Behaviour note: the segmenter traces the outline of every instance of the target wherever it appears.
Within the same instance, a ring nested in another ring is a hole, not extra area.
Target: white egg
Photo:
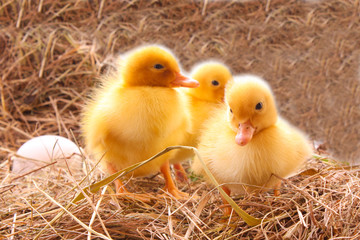
[[[16,154],[12,159],[13,164],[12,167],[12,172],[18,174],[23,174],[39,168],[48,164],[56,161],[56,163],[50,167],[45,168],[51,169],[55,169],[62,168],[67,169],[65,159],[69,166],[70,170],[78,171],[81,167],[82,158],[81,155],[81,151],[77,145],[73,142],[66,138],[60,136],[50,135],[45,135],[37,137],[31,139],[22,145],[18,150]]]

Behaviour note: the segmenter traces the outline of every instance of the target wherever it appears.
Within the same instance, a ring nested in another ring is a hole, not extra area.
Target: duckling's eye
[[[161,64],[155,64],[153,67],[156,69],[162,69],[165,67]]]
[[[261,110],[263,106],[262,102],[260,102],[256,104],[255,109],[257,110]]]
[[[230,113],[233,113],[232,109],[230,109]]]
[[[218,86],[219,84],[220,83],[216,80],[212,80],[212,82],[211,82],[213,86]]]

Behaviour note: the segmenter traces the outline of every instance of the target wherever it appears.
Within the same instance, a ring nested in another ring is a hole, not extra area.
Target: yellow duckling
[[[187,136],[183,145],[197,147],[198,141],[203,123],[208,119],[211,114],[224,100],[224,90],[227,82],[232,79],[232,75],[230,69],[224,64],[218,61],[211,60],[213,61],[206,61],[199,64],[194,67],[191,72],[191,77],[199,82],[200,86],[196,88],[182,88],[180,89],[184,94],[187,100],[190,112],[192,127],[192,132]],[[176,170],[176,178],[183,181],[187,178],[186,173],[180,162],[191,158],[195,155],[191,150],[179,150],[169,163],[173,163]]]
[[[103,155],[101,163],[104,169],[111,174],[149,158],[169,146],[181,144],[190,128],[190,119],[181,95],[172,87],[196,87],[200,84],[196,81],[181,75],[178,62],[170,51],[157,45],[152,45],[138,48],[126,54],[117,73],[105,79],[104,87],[99,89],[95,94],[93,100],[88,105],[85,110],[82,123],[84,136],[87,149],[99,159]],[[166,184],[165,189],[174,196],[178,198],[184,195],[176,187],[170,175],[169,162],[172,152],[170,152],[135,170],[132,175],[136,177],[149,175],[161,171],[164,176]],[[118,179],[115,183],[117,193],[128,193],[122,182]]]
[[[232,192],[242,193],[272,188],[278,191],[274,194],[279,195],[281,180],[271,174],[285,178],[296,172],[311,154],[312,149],[305,135],[278,116],[273,95],[269,85],[257,76],[249,75],[234,77],[234,82],[229,83],[225,93],[226,104],[214,113],[213,117],[206,123],[199,145],[199,152],[207,166],[219,183],[229,196]],[[205,175],[200,159],[195,159],[192,167],[195,173]]]

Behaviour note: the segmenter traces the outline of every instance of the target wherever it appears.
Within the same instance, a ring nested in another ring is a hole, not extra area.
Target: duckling
[[[191,77],[199,82],[200,86],[196,88],[180,88],[179,90],[185,95],[190,112],[192,127],[192,132],[187,136],[183,145],[197,147],[198,142],[203,122],[210,116],[212,111],[218,107],[224,100],[224,90],[227,82],[232,79],[232,75],[230,69],[224,64],[218,61],[212,60],[200,63],[194,66],[191,72]],[[173,165],[176,171],[176,178],[181,181],[185,181],[187,178],[186,173],[180,162],[192,158],[194,155],[193,151],[180,149],[170,161]]]
[[[181,74],[178,62],[173,54],[166,48],[156,45],[149,45],[138,48],[127,53],[122,59],[118,72],[103,79],[105,85],[96,91],[92,100],[88,104],[84,112],[82,123],[83,134],[87,148],[91,153],[99,158],[103,156],[101,164],[105,171],[111,174],[149,158],[169,146],[180,144],[191,127],[190,118],[181,95],[173,87],[197,87],[199,83]],[[169,159],[173,153],[169,152],[132,172],[133,177],[146,176],[162,171],[165,181],[165,190],[177,198],[181,198],[185,194],[178,190],[171,177],[169,166]],[[117,193],[129,193],[119,178],[115,183]]]
[[[226,104],[215,112],[212,118],[205,124],[198,148],[200,155],[211,172],[228,195],[232,193],[258,192],[270,188],[276,189],[275,195],[278,195],[282,180],[272,175],[274,174],[282,178],[288,177],[295,173],[312,153],[312,148],[305,135],[278,115],[273,94],[268,84],[262,79],[253,75],[234,76],[234,81],[228,84],[225,93]],[[205,175],[200,159],[195,159],[192,168],[195,173]],[[224,212],[229,213],[229,209]]]

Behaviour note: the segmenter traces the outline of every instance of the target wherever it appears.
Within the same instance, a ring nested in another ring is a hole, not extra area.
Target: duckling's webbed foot
[[[229,216],[231,214],[232,208],[231,206],[228,206],[229,204],[225,198],[220,194],[222,200],[224,205],[225,205],[227,206],[223,208],[224,216]],[[221,185],[221,187],[230,198],[231,191],[230,189],[223,185],[222,187]]]
[[[187,174],[185,170],[181,164],[182,163],[175,163],[177,164],[173,164],[175,172],[175,176],[176,180],[180,182],[187,183],[188,181],[188,179]]]
[[[171,176],[169,163],[168,159],[161,167],[160,169],[163,175],[165,180],[165,184],[164,191],[168,192],[176,198],[178,199],[189,198],[189,194],[182,192],[178,189],[173,180]]]
[[[280,180],[275,184],[274,189],[274,196],[278,197],[278,195],[279,197],[281,193],[280,190],[282,181]]]

